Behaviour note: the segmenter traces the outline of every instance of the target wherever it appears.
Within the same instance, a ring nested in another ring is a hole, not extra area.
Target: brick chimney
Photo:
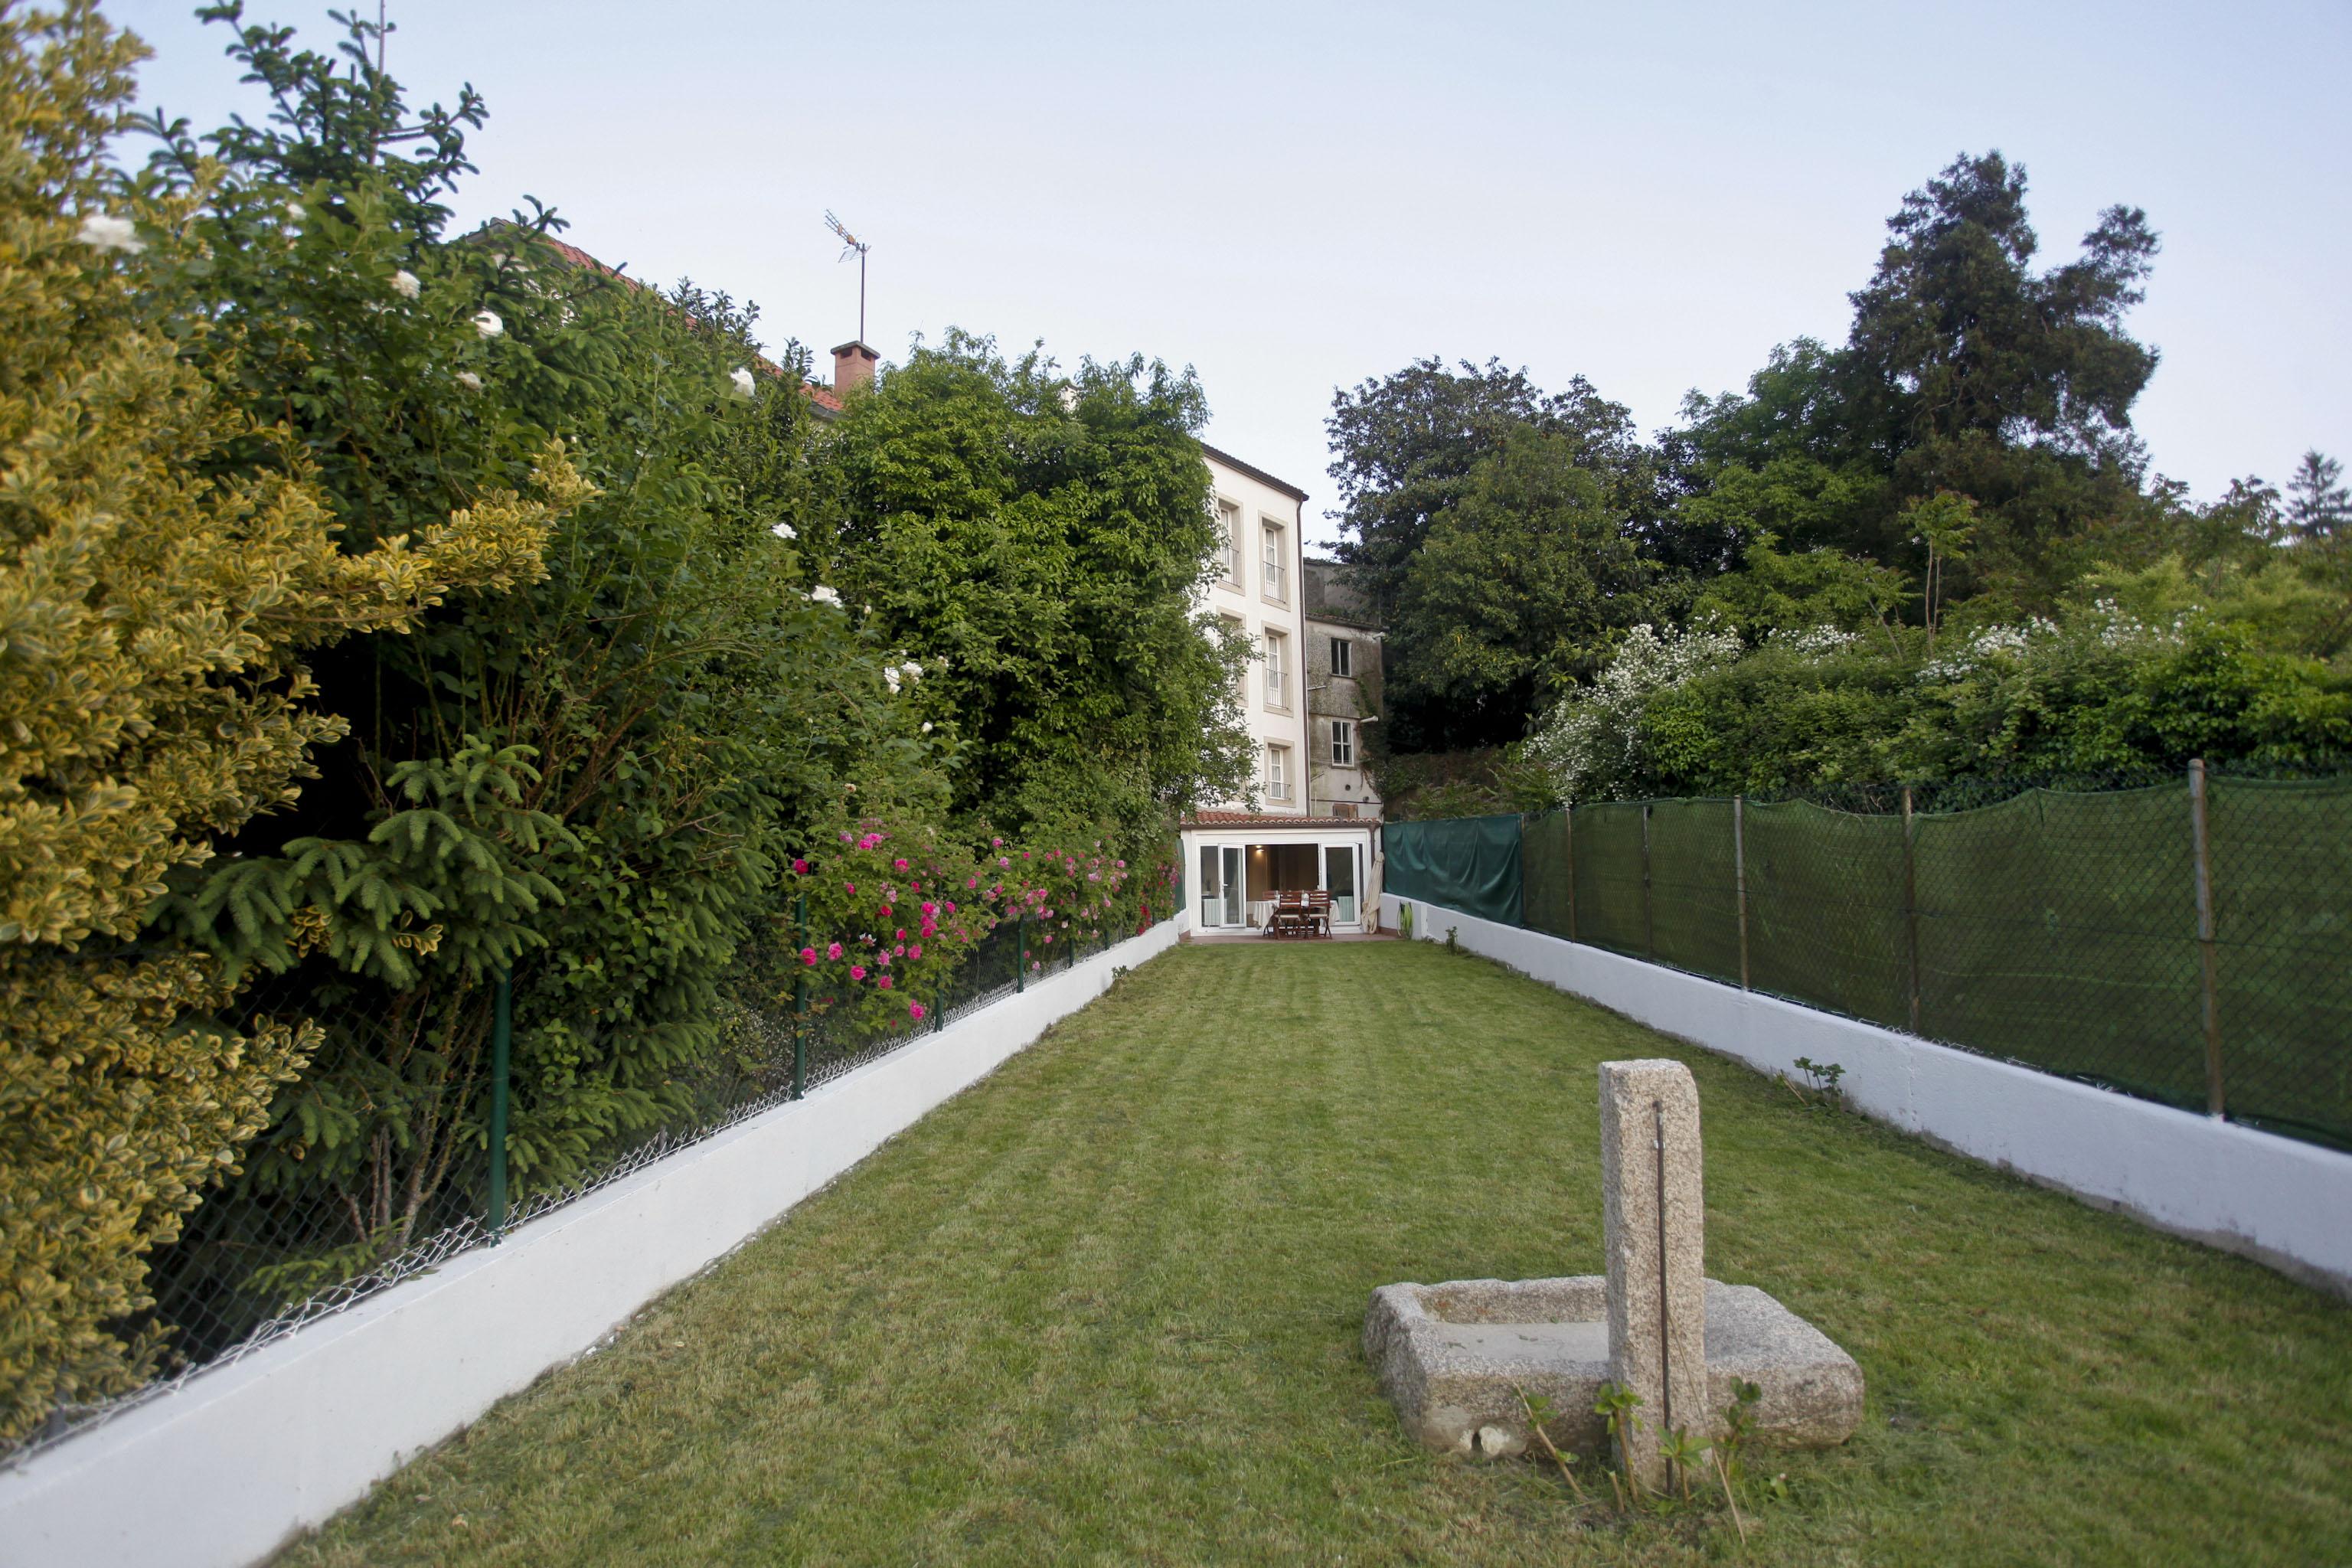
[[[878,353],[859,341],[853,341],[835,347],[833,351],[835,361],[834,389],[836,395],[845,395],[854,388],[870,386],[875,379]]]

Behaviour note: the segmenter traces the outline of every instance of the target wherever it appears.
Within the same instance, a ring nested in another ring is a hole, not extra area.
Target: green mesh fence
[[[1570,815],[1564,810],[1522,817],[1521,829],[1522,921],[1529,928],[1565,938],[1575,936],[1574,885],[1570,873],[1572,848],[1570,837]]]
[[[1572,815],[1573,879],[1579,941],[1638,956],[1649,955],[1648,898],[1643,884],[1643,809],[1639,805],[1613,803],[1577,808]]]
[[[2205,853],[2211,907],[2211,1039],[2198,902],[2198,849],[2189,782],[2111,790],[2031,789],[1992,804],[1906,816],[1900,789],[1848,803],[1891,809],[1841,810],[1809,802],[1689,800],[1597,804],[1524,819],[1515,867],[1522,923],[1535,929],[2190,1110],[2209,1110],[2216,1084],[2227,1116],[2284,1133],[2352,1148],[2352,779],[2290,782],[2216,776],[2207,784]],[[1446,904],[1444,894],[1397,887],[1393,869],[1400,834],[1412,845],[1413,887],[1436,889],[1462,879],[1433,864],[1456,842],[1484,845],[1477,887],[1489,908],[1509,901],[1493,884],[1494,817],[1467,823],[1391,826],[1391,889]]]
[[[1650,926],[1654,961],[1736,983],[1739,975],[1738,911],[1735,894],[1732,802],[1718,800],[1669,800],[1651,804],[1649,829]]]
[[[2212,784],[2210,816],[2216,945],[2217,1009],[2226,1106],[2232,1118],[2352,1145],[2352,781],[2290,783],[2219,779]]]
[[[1916,852],[1920,908],[1921,1033],[2185,1107],[2202,1109],[2206,1100],[2192,837],[2187,789],[2176,786],[2094,794],[2036,791],[1992,806],[1918,818]]]

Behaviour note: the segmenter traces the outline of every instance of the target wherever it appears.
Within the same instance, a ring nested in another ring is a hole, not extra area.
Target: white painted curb
[[[2352,1298],[2352,1155],[2076,1082],[1582,944],[1415,900],[1383,897],[1382,923],[1393,930],[1400,904],[1413,904],[1415,938],[1441,942],[1451,928],[1461,945],[1554,987],[1589,999],[1643,1024],[1772,1074],[1796,1074],[1795,1058],[1842,1064],[1846,1100],[1864,1113],[1928,1141],[2174,1233],[2257,1259],[2309,1284]]]
[[[68,1440],[0,1476],[0,1563],[14,1568],[211,1568],[249,1563],[363,1496],[375,1482],[552,1367],[576,1357],[654,1297],[725,1254],[1104,992],[1118,968],[1137,966],[1174,946],[1187,922],[1181,915],[899,1050],[536,1220],[492,1248],[478,1248]]]

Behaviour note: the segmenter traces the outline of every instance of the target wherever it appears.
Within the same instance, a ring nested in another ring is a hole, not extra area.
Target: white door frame
[[[1246,863],[1243,847],[1205,841],[1199,846],[1202,857],[1215,857],[1218,886],[1214,900],[1217,914],[1213,920],[1209,917],[1212,896],[1208,887],[1208,872],[1205,865],[1201,868],[1200,893],[1201,907],[1195,917],[1202,931],[1223,931],[1245,929],[1247,919],[1246,897],[1235,898],[1236,883],[1245,894]],[[1224,917],[1231,910],[1237,917],[1228,921]]]

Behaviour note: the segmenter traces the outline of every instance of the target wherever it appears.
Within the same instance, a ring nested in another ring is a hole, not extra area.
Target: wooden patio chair
[[[1306,933],[1308,916],[1307,904],[1304,894],[1295,889],[1277,891],[1275,906],[1269,916],[1269,933],[1277,937],[1299,936]]]
[[[1307,895],[1307,917],[1310,931],[1327,938],[1331,936],[1332,894],[1327,889],[1316,889]]]

